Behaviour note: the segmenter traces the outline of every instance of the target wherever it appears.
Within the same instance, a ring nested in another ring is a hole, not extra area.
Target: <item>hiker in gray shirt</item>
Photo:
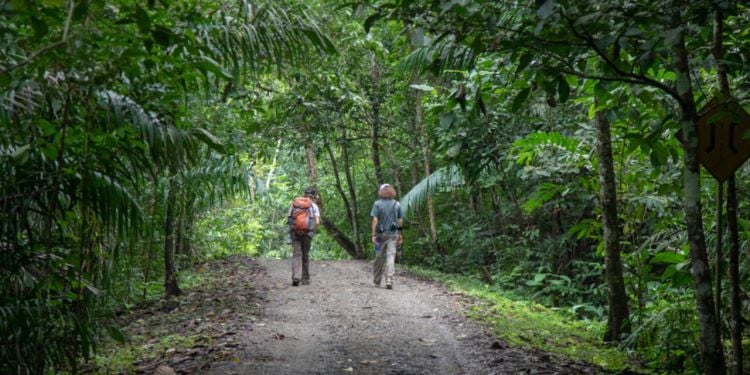
[[[403,213],[399,203],[395,198],[396,194],[395,190],[390,184],[384,184],[380,186],[378,193],[380,199],[374,203],[370,214],[372,218],[371,224],[372,242],[380,245],[380,250],[376,255],[373,270],[374,281],[375,285],[380,286],[383,273],[383,267],[385,262],[385,283],[387,289],[392,289],[393,281],[393,276],[395,272],[395,258],[397,247],[402,242],[401,231],[403,220]]]

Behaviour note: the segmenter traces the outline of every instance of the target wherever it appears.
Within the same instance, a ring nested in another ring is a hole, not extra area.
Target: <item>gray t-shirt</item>
[[[373,205],[370,215],[373,217],[377,217],[378,221],[377,228],[378,233],[393,234],[397,234],[398,220],[403,218],[403,213],[399,202],[393,199],[378,199]]]

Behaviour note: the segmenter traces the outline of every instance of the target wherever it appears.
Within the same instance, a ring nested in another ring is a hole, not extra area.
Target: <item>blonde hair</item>
[[[386,184],[382,184],[384,185],[381,185],[378,192],[379,198],[384,199],[389,199],[387,198],[394,199],[396,196],[396,192],[392,185]]]

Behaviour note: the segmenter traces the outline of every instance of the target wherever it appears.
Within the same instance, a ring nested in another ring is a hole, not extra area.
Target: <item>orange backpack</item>
[[[297,197],[292,201],[291,224],[291,230],[296,233],[301,234],[308,232],[312,227],[311,223],[312,217],[311,213],[312,201],[309,197]]]

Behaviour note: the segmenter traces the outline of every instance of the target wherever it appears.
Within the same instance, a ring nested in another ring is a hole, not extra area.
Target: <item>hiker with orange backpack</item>
[[[379,199],[373,205],[371,212],[371,220],[372,242],[379,246],[373,267],[373,280],[375,285],[380,286],[385,267],[385,285],[387,289],[392,289],[393,285],[393,278],[395,271],[395,259],[397,247],[401,246],[402,240],[401,232],[403,220],[403,212],[398,201],[395,199],[396,193],[394,188],[388,184],[384,184],[379,187],[378,195]]]
[[[316,197],[316,192],[314,188],[309,188],[304,191],[304,196],[295,198],[292,202],[288,215],[289,233],[293,249],[292,266],[292,285],[297,286],[301,284],[306,285],[310,284],[309,265],[309,253],[312,239],[316,229],[320,223],[320,215],[318,206],[314,201]]]

